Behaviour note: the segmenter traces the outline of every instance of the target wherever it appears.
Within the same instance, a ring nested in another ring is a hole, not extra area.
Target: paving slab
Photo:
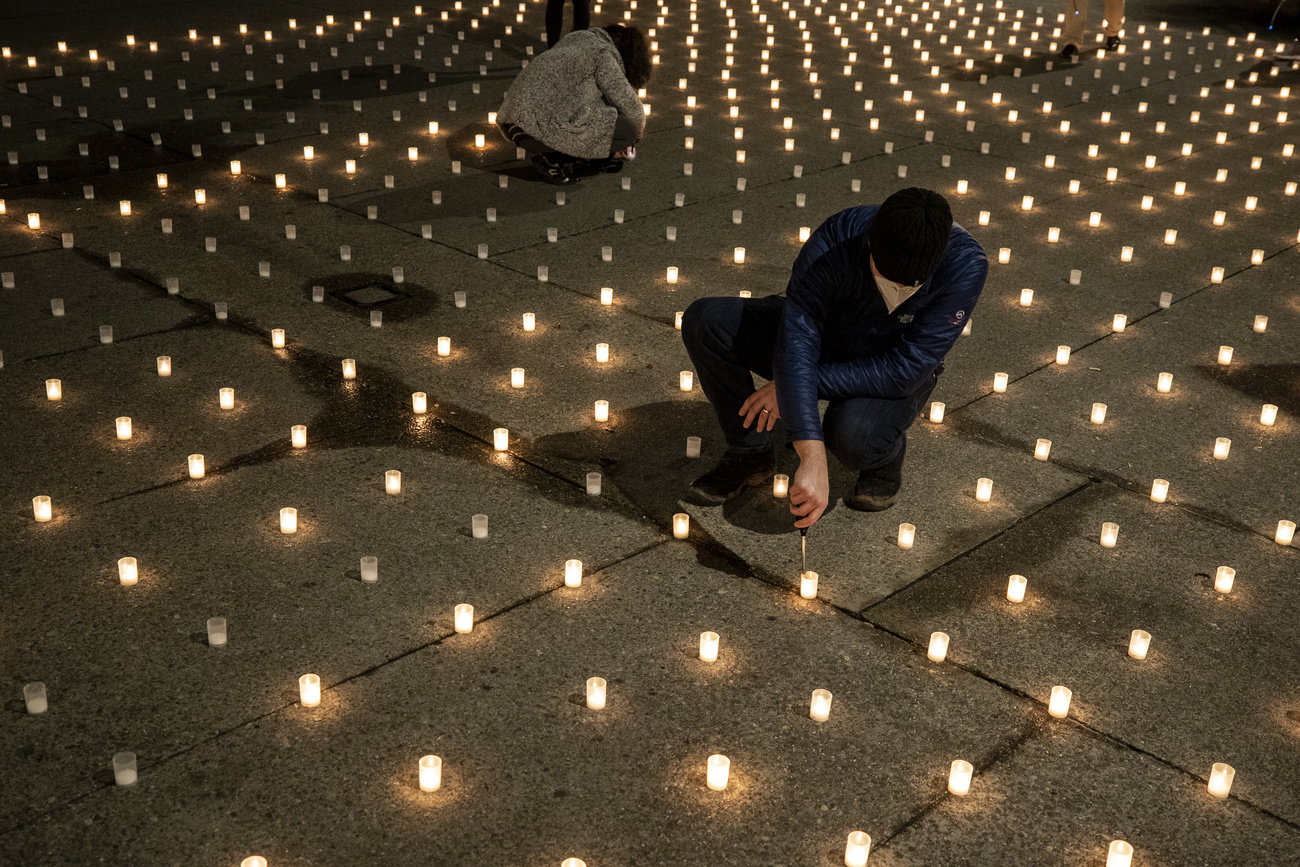
[[[425,863],[433,850],[441,863],[481,863],[483,859],[555,863],[574,855],[592,862],[691,863],[714,858],[804,863],[838,847],[854,827],[899,827],[917,809],[940,797],[951,757],[963,755],[982,765],[1018,741],[1034,723],[1026,702],[950,666],[936,666],[903,643],[816,603],[701,565],[692,547],[671,542],[478,625],[367,674],[325,690],[320,708],[285,707],[171,759],[136,736],[141,781],[128,792],[100,786],[76,804],[0,837],[0,848],[14,858],[82,860],[92,852],[164,859],[180,854],[226,864],[258,851],[274,864],[372,858],[380,844],[389,863]],[[338,638],[322,634],[316,645],[265,654],[282,677],[266,687],[281,703],[299,669],[316,668],[331,682],[323,652]],[[428,752],[443,758],[442,789],[423,794],[417,786],[416,760]],[[705,787],[704,760],[719,751],[732,759],[728,789],[714,793]],[[593,675],[607,678],[609,704],[599,712],[584,707],[584,682]],[[823,725],[808,719],[809,695],[822,686],[834,692],[831,716]],[[722,635],[719,660],[711,665],[696,658],[703,628]],[[73,772],[89,783],[94,763],[77,762]],[[233,703],[249,683],[228,678]],[[140,827],[131,843],[117,832],[124,824]]]

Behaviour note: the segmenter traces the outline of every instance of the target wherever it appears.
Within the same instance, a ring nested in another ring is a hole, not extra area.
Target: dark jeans
[[[540,141],[534,138],[517,125],[498,122],[498,129],[506,139],[531,154],[550,154],[570,160],[575,158],[552,150]],[[624,149],[635,144],[637,140],[637,125],[629,118],[620,112],[615,124],[611,146],[611,154]]]
[[[547,41],[547,48],[553,47],[560,39],[563,31],[563,20],[565,0],[548,0],[545,14]],[[574,9],[573,18],[573,31],[589,29],[591,20],[589,4],[589,0],[573,0]]]
[[[770,448],[770,433],[757,433],[756,423],[746,430],[738,410],[754,390],[753,372],[766,379],[773,379],[772,357],[786,299],[780,295],[756,299],[725,297],[701,298],[690,305],[682,318],[683,339],[706,396],[711,400],[731,452],[757,453]],[[926,404],[937,380],[937,372],[931,381],[904,399],[852,398],[830,401],[823,419],[823,432],[828,450],[850,471],[879,469],[901,459],[906,449],[906,432]]]

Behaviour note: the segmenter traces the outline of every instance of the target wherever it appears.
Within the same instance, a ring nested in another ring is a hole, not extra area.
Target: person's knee
[[[828,449],[842,464],[851,469],[862,470],[888,463],[897,455],[904,432],[870,412],[866,401],[861,402],[850,400],[832,404],[828,409],[823,420],[823,431]]]
[[[682,331],[683,341],[689,350],[704,346],[715,333],[714,328],[719,312],[719,305],[715,303],[726,299],[710,298],[701,298],[691,303],[684,312],[682,318]]]

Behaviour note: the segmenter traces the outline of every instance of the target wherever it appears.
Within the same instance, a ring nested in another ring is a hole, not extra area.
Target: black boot
[[[1078,48],[1071,44],[1067,44],[1060,52],[1060,56],[1067,59],[1075,57],[1079,54]]]
[[[691,491],[704,502],[711,505],[719,505],[742,493],[746,488],[761,486],[770,480],[775,472],[775,460],[773,452],[769,449],[759,453],[736,453],[729,450],[711,471],[696,479],[690,487]]]
[[[860,472],[852,496],[846,499],[846,505],[855,510],[873,512],[884,511],[892,506],[901,487],[901,471],[905,454],[905,447],[892,462],[884,466]]]
[[[1107,51],[1113,51],[1119,48],[1120,44],[1120,38],[1117,36],[1112,36],[1106,38],[1105,47]]]
[[[549,152],[532,157],[531,163],[542,176],[552,184],[561,185],[573,184],[573,163],[567,161],[563,154],[556,152]]]

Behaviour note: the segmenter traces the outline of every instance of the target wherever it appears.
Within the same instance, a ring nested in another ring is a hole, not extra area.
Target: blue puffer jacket
[[[960,225],[953,224],[948,247],[935,274],[915,293],[889,314],[869,268],[866,232],[879,208],[861,205],[832,215],[811,235],[795,261],[786,293],[787,302],[774,353],[773,365],[780,413],[793,440],[823,440],[817,401],[862,397],[900,399],[908,396],[928,381],[959,337],[984,287],[989,264],[982,248]]]

